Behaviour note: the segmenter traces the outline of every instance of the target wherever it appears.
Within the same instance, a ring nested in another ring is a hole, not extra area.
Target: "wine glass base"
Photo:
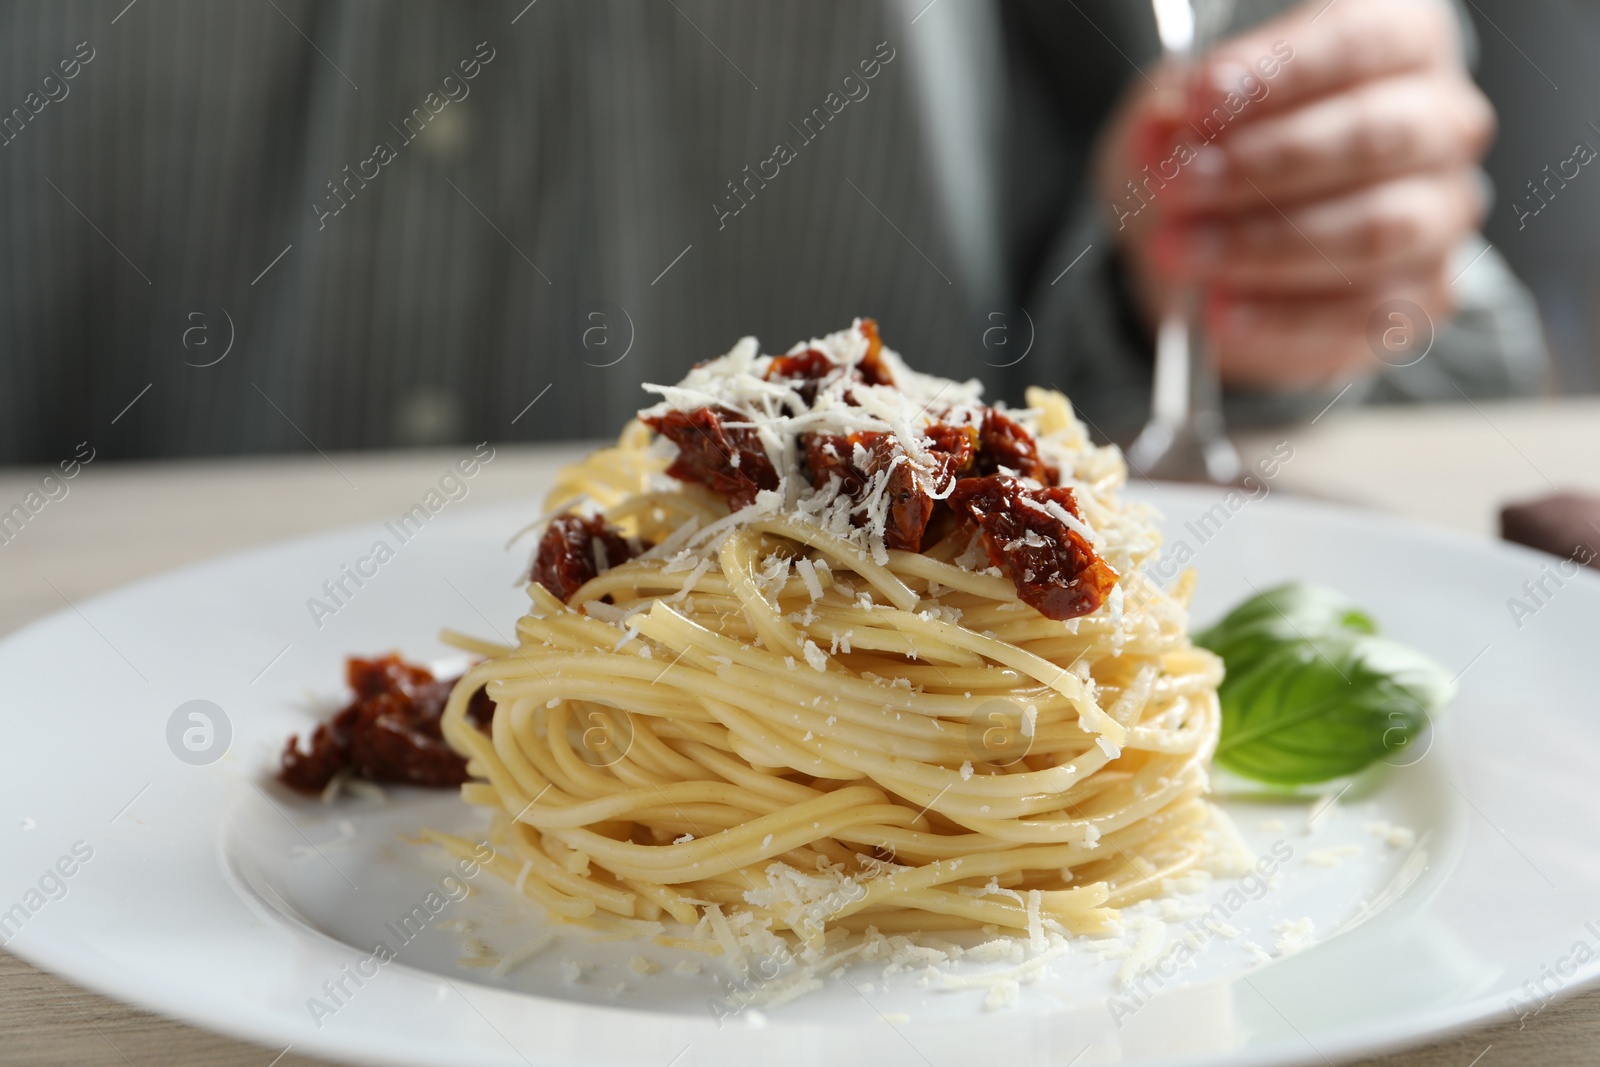
[[[1127,450],[1126,457],[1132,472],[1152,480],[1201,483],[1234,484],[1243,470],[1240,457],[1232,442],[1222,435],[1200,435],[1192,425],[1175,427],[1159,422],[1150,422]]]

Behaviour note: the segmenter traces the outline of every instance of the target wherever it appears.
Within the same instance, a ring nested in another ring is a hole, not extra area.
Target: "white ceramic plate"
[[[451,869],[442,851],[404,840],[423,824],[473,833],[478,817],[447,794],[404,791],[327,806],[286,795],[269,780],[283,742],[339,698],[344,655],[389,650],[441,664],[440,627],[507,635],[524,599],[513,581],[524,557],[501,548],[532,508],[465,510],[435,518],[317,627],[306,602],[392,531],[374,523],[222,559],[125,588],[33,625],[0,643],[5,695],[0,935],[17,954],[122,1000],[274,1046],[362,1062],[567,1065],[920,1064],[1278,1064],[1342,1059],[1527,1011],[1600,975],[1600,792],[1592,787],[1600,755],[1594,620],[1600,617],[1600,579],[1562,576],[1549,557],[1281,497],[1248,502],[1185,489],[1137,492],[1163,509],[1171,551],[1183,541],[1202,577],[1195,618],[1203,623],[1255,590],[1293,578],[1333,585],[1373,611],[1386,630],[1461,672],[1461,696],[1429,741],[1397,767],[1364,779],[1308,831],[1306,805],[1227,799],[1250,847],[1278,866],[1231,899],[1227,882],[1168,907],[1169,918],[1221,903],[1238,937],[1207,934],[1194,966],[1123,991],[1114,982],[1120,963],[1079,945],[1044,967],[1012,1006],[987,1012],[983,994],[864,964],[812,995],[771,1011],[736,1011],[708,957],[700,974],[676,973],[677,956],[653,946],[563,939],[504,977],[480,964],[537,937],[544,925],[486,873],[469,880],[472,894],[442,893],[428,928],[413,937],[403,921]],[[1280,924],[1310,918],[1316,943],[1279,956]],[[380,939],[399,953],[394,963],[361,966]],[[1380,840],[1374,822],[1406,826],[1416,840]],[[211,734],[184,704],[213,702]],[[640,954],[663,969],[643,976],[629,965]],[[962,962],[962,974],[1003,966]]]

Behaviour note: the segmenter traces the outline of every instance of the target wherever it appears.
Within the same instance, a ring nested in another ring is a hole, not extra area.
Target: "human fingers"
[[[1234,129],[1216,142],[1221,163],[1175,184],[1174,195],[1185,211],[1199,213],[1250,210],[1265,196],[1282,207],[1329,195],[1399,174],[1474,163],[1485,153],[1495,128],[1494,111],[1482,93],[1467,78],[1441,71],[1408,74],[1376,80]]]
[[[1207,306],[1207,335],[1217,354],[1219,374],[1229,386],[1277,391],[1296,391],[1330,387],[1412,361],[1424,354],[1437,323],[1444,321],[1451,308],[1446,272],[1448,260],[1439,260],[1409,278],[1381,289],[1365,288],[1356,293],[1273,299],[1217,294]]]
[[[1272,114],[1373,79],[1432,68],[1461,66],[1460,32],[1453,9],[1443,0],[1312,0],[1275,19],[1218,45],[1199,61],[1190,92],[1190,119],[1202,127],[1206,121],[1258,121]]]
[[[1282,296],[1378,285],[1413,273],[1421,264],[1443,258],[1481,221],[1486,206],[1482,187],[1474,172],[1462,168],[1411,175],[1362,188],[1323,201],[1284,208],[1262,195],[1251,214],[1167,225],[1155,239],[1155,260],[1161,272],[1212,287],[1267,296]]]

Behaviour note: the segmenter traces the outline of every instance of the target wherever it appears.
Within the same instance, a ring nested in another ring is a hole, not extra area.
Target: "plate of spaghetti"
[[[1321,504],[1265,497],[1274,471],[1261,464],[1238,491],[1131,485],[1119,450],[1096,444],[1061,393],[1030,388],[1021,407],[985,403],[979,385],[918,374],[865,321],[769,355],[750,337],[670,385],[645,385],[647,404],[611,444],[550,472],[523,503],[454,511],[396,552],[392,525],[352,528],[204,564],[97,599],[94,617],[139,633],[151,691],[128,693],[125,667],[69,639],[71,617],[50,618],[0,643],[0,661],[20,705],[63,709],[10,721],[13,750],[33,754],[0,785],[19,812],[46,797],[57,823],[95,827],[69,844],[70,874],[30,841],[0,861],[19,886],[44,872],[68,892],[24,892],[4,922],[9,949],[115,996],[262,1042],[359,1062],[504,1064],[1291,1063],[1361,1055],[1465,1025],[1528,1014],[1600,972],[1600,935],[1584,933],[1600,852],[1586,765],[1600,749],[1574,644],[1600,603],[1600,583],[1580,578],[1533,621],[1549,640],[1510,646],[1502,601],[1539,567],[1539,557]],[[311,649],[257,686],[238,676],[261,647],[300,640]],[[98,808],[147,783],[114,820]]]

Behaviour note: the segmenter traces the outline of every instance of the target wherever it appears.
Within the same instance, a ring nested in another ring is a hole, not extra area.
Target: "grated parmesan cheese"
[[[1006,978],[998,980],[991,985],[983,1003],[984,1009],[990,1011],[997,1010],[1015,1003],[1020,993],[1019,983],[1013,979]]]
[[[526,943],[503,956],[491,970],[491,974],[497,977],[504,977],[543,952],[555,941],[554,934],[547,933]],[[577,981],[575,976],[568,984]]]
[[[1359,855],[1362,851],[1359,845],[1343,845],[1313,851],[1306,854],[1306,863],[1316,866],[1333,869],[1339,867],[1345,858]]]
[[[1309,810],[1307,814],[1305,832],[1308,836],[1314,833],[1325,817],[1332,816],[1336,817],[1343,812],[1338,803],[1339,794],[1332,794],[1318,799]]]
[[[1314,922],[1308,917],[1295,921],[1284,920],[1275,925],[1274,932],[1280,935],[1274,946],[1277,956],[1288,955],[1307,947],[1314,942]]]
[[[817,574],[816,567],[811,558],[801,557],[796,562],[796,570],[805,586],[809,597],[813,602],[819,600],[823,595],[823,589]]]
[[[1037,889],[1030,889],[1027,894],[1026,903],[1027,927],[1030,946],[1036,951],[1043,951],[1047,946],[1043,927],[1041,911],[1042,905],[1042,892]]]
[[[1135,943],[1119,969],[1117,977],[1118,984],[1125,988],[1133,984],[1138,977],[1153,967],[1160,960],[1166,940],[1165,924],[1157,920],[1146,918],[1135,918],[1132,926],[1138,931]]]
[[[1416,833],[1408,827],[1392,824],[1386,820],[1366,822],[1363,826],[1364,831],[1382,840],[1392,848],[1408,848],[1416,842]]]

